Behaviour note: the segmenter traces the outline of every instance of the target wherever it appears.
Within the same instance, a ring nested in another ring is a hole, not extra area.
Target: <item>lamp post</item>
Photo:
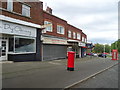
[[[107,44],[104,44],[104,59],[105,57],[105,45]]]

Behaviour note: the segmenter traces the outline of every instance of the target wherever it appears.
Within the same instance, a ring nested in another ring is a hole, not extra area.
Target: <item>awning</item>
[[[70,39],[66,41],[69,42],[78,43],[80,42],[76,40],[72,40]]]
[[[82,46],[82,48],[86,48],[88,47]]]

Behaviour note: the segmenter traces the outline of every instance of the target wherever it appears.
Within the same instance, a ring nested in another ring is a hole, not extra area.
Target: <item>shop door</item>
[[[0,61],[7,60],[8,47],[8,43],[7,40],[0,40]]]

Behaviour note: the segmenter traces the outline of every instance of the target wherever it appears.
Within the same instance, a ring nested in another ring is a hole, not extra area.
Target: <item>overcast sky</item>
[[[120,0],[40,0],[43,1],[44,6],[44,10],[46,5],[46,4],[53,9],[53,14],[59,17],[68,21],[68,23],[73,25],[81,29],[86,35],[87,33],[88,41],[95,43],[99,43],[103,44],[108,43],[108,44],[112,43],[118,39],[118,1]]]

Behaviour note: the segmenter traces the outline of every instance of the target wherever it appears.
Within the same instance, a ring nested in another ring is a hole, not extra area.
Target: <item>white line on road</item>
[[[49,62],[47,63],[58,65],[62,65],[60,63]]]

